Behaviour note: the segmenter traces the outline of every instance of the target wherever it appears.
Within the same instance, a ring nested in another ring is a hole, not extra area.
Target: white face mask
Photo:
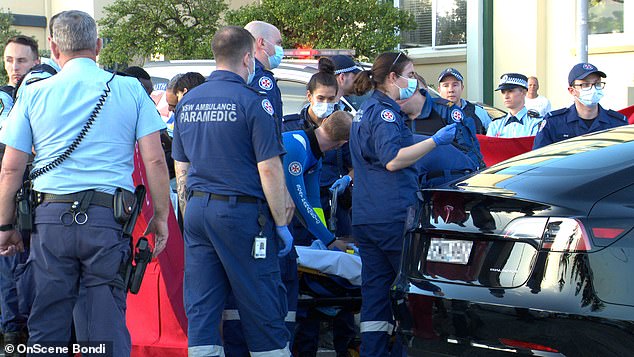
[[[599,103],[604,94],[602,89],[598,89],[593,86],[587,90],[580,90],[577,98],[583,105],[588,106],[593,106]]]
[[[326,118],[327,117],[334,112],[335,106],[336,103],[318,102],[316,102],[311,104],[312,111],[313,111],[316,116],[320,119]]]

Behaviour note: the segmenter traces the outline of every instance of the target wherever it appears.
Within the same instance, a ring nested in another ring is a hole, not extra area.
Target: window
[[[599,34],[624,33],[624,0],[590,0],[588,11],[588,34]]]
[[[467,0],[398,0],[398,6],[402,9],[411,12],[416,20],[417,28],[412,31],[403,32],[401,35],[402,39],[401,48],[426,47],[434,48],[462,46],[466,45],[467,5]]]
[[[588,42],[590,51],[599,51],[594,53],[600,53],[603,48],[630,46],[634,46],[634,1],[618,0],[589,0],[588,13]]]

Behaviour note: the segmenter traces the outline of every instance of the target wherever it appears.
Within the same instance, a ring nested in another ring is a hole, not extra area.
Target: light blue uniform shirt
[[[133,191],[132,176],[135,144],[138,139],[166,127],[153,103],[136,78],[116,75],[109,85],[111,90],[93,125],[75,151],[59,166],[42,175],[33,182],[36,191],[55,194],[66,194],[91,189],[112,194],[118,186]],[[28,86],[20,96],[4,126],[0,139],[4,144],[29,154],[33,145],[35,153],[34,169],[40,168],[59,157],[69,146],[78,135],[91,115],[108,82],[114,75],[97,67],[93,60],[86,58],[76,58],[66,63],[61,72],[52,77]]]
[[[487,136],[509,138],[531,136],[535,136],[539,129],[539,125],[543,119],[542,117],[534,118],[527,115],[527,110],[524,106],[514,117],[519,121],[511,120],[512,114],[510,113],[503,118],[493,121],[489,126],[487,132]]]
[[[1,90],[0,91],[0,128],[2,128],[4,122],[7,118],[9,113],[10,112],[13,105],[13,98],[7,93]]]

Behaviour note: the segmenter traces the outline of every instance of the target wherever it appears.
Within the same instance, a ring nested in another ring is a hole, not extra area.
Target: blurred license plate
[[[431,241],[427,256],[427,261],[467,265],[473,244],[473,241],[438,239],[440,238],[432,238]]]

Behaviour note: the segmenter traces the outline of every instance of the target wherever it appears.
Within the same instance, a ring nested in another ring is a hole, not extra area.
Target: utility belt
[[[238,203],[262,203],[266,201],[253,196],[239,195],[222,195],[205,192],[199,191],[190,191],[188,197],[188,198],[195,197],[203,197],[209,200],[230,201],[234,200]]]
[[[53,203],[70,203],[69,209],[61,214],[60,219],[61,223],[69,226],[75,223],[79,225],[87,224],[89,218],[87,211],[89,206],[94,205],[111,208],[116,222],[122,225],[122,233],[130,242],[131,251],[130,258],[121,264],[119,271],[122,281],[115,281],[114,284],[134,294],[138,293],[146,268],[152,257],[152,251],[146,238],[141,236],[138,241],[136,247],[133,247],[132,233],[136,224],[137,219],[141,211],[146,191],[143,185],[137,186],[134,193],[118,187],[113,195],[93,190],[88,190],[70,194],[52,194],[33,191],[31,181],[26,181],[16,195],[17,215],[17,229],[30,231],[33,229],[34,209],[37,205],[48,202]]]

